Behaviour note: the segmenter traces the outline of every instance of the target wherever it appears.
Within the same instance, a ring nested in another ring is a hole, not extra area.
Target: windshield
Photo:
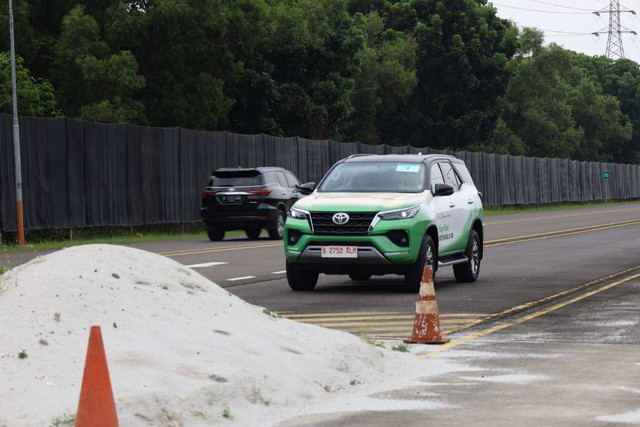
[[[209,187],[223,187],[246,186],[251,186],[262,185],[262,175],[260,172],[253,170],[247,171],[215,171],[211,177],[208,184]]]
[[[424,165],[420,163],[372,162],[341,163],[332,170],[322,183],[318,191],[323,192],[388,192],[416,193],[424,191],[425,172]]]

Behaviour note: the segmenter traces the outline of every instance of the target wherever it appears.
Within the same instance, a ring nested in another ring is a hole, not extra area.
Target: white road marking
[[[282,274],[286,273],[286,270],[282,270],[284,271],[280,271],[272,272],[272,274]]]
[[[255,278],[255,276],[244,276],[243,277],[239,277],[227,279],[225,280],[229,281],[237,281],[242,280]]]
[[[199,264],[187,265],[187,267],[192,268],[203,268],[215,266],[220,265],[224,265],[229,263],[227,262],[211,262],[207,263],[203,263]]]

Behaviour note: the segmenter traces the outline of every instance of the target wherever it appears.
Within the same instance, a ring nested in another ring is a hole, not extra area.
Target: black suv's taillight
[[[396,246],[405,247],[409,247],[409,238],[405,230],[393,230],[386,233],[386,235]]]
[[[302,235],[303,234],[299,231],[294,229],[289,229],[288,232],[287,240],[288,244],[293,245],[297,244],[297,243]]]

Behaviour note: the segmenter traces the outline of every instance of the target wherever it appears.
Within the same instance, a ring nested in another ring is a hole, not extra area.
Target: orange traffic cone
[[[416,311],[412,334],[412,338],[404,340],[405,343],[414,343],[443,344],[449,342],[450,338],[443,338],[440,333],[440,326],[437,303],[435,293],[432,271],[430,266],[425,266],[423,272],[419,294],[419,299],[416,305]]]
[[[110,380],[109,373],[100,328],[99,326],[92,326],[91,328],[82,384],[75,425],[77,427],[118,427],[117,415]]]

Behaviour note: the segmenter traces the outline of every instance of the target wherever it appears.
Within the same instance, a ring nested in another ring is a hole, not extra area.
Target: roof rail
[[[363,156],[368,156],[372,154],[363,153],[359,153],[357,154],[353,154],[347,157],[350,158],[351,158]]]

